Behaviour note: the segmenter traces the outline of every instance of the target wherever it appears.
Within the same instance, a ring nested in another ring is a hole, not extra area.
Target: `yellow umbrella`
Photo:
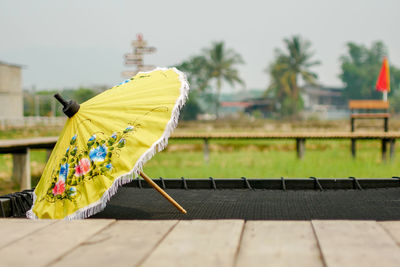
[[[81,219],[86,218],[104,209],[108,200],[117,192],[117,188],[142,174],[146,180],[156,186],[151,180],[141,172],[144,164],[157,152],[163,150],[166,146],[170,135],[178,123],[179,113],[188,96],[189,86],[183,73],[174,68],[158,68],[152,71],[139,73],[132,78],[96,96],[80,105],[72,101],[67,102],[57,95],[64,106],[63,110],[69,117],[57,143],[44,170],[41,178],[34,192],[34,203],[31,209],[27,213],[27,218],[38,219]],[[157,190],[168,196],[158,186]],[[184,212],[182,208],[175,202],[174,204]]]

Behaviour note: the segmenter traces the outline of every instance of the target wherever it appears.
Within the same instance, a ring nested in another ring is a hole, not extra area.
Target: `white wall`
[[[4,64],[0,62],[0,118],[23,118],[23,103],[22,86],[21,67],[13,65]]]

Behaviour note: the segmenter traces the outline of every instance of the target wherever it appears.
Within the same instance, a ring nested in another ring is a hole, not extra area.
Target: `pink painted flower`
[[[53,189],[53,195],[60,195],[64,193],[65,189],[65,183],[61,178],[55,185]]]
[[[77,177],[84,175],[90,171],[90,160],[87,158],[82,158],[79,162],[79,163],[75,168],[75,176],[79,176]]]

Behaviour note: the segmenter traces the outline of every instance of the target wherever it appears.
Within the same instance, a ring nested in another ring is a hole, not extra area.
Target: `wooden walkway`
[[[367,221],[245,221],[241,220],[145,221],[121,221],[96,219],[76,221],[31,221],[23,219],[0,219],[0,266],[127,266],[213,266],[217,267],[232,266],[330,266],[381,266],[400,266],[400,221],[387,221],[383,222]]]

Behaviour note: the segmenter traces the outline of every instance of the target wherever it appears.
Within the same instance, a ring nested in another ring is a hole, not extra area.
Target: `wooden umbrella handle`
[[[180,211],[185,214],[187,213],[185,209],[182,207],[171,197],[161,188],[150,178],[145,174],[141,171],[140,174],[140,176],[156,190],[172,204]]]

